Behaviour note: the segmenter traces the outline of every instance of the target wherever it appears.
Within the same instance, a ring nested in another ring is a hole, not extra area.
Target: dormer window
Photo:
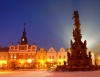
[[[14,55],[14,59],[16,59],[16,55]]]
[[[14,47],[11,47],[12,50]]]
[[[32,47],[32,49],[35,49],[35,47]]]

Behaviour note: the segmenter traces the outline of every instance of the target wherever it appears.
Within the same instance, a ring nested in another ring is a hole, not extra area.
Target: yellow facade
[[[36,57],[36,68],[47,68],[46,61],[47,61],[46,50],[44,48],[40,48],[37,52]]]
[[[64,63],[65,61],[67,65],[67,59],[68,59],[67,57],[67,53],[64,48],[60,48],[59,52],[57,54],[57,65],[64,65]]]
[[[8,52],[2,51],[0,51],[0,69],[2,67],[3,68],[7,68],[8,66],[7,67],[8,57]]]

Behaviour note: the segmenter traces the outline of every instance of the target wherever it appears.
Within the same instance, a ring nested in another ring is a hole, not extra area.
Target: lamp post
[[[23,60],[20,61],[21,65],[21,69],[23,70],[23,62],[24,64]]]
[[[30,59],[28,59],[29,66],[29,70],[31,68],[31,64],[32,60]]]

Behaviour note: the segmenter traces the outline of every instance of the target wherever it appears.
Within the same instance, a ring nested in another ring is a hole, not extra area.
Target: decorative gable
[[[56,53],[55,49],[52,47],[48,50],[48,53]]]
[[[66,52],[64,48],[60,48],[59,52],[62,53]]]

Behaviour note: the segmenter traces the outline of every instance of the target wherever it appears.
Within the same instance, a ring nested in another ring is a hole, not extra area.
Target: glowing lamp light
[[[21,64],[23,64],[23,61],[21,61]]]
[[[50,62],[54,60],[51,59],[46,60],[49,62],[50,60]]]
[[[0,61],[0,64],[7,64],[7,61],[3,60],[5,61]]]
[[[3,61],[4,64],[7,64],[7,61]]]
[[[100,57],[97,58],[100,59]]]
[[[61,59],[59,59],[58,62],[63,62],[63,60]]]
[[[31,63],[33,61],[30,59],[28,59],[28,63]]]
[[[44,63],[44,61],[42,60],[40,60],[40,63]]]

